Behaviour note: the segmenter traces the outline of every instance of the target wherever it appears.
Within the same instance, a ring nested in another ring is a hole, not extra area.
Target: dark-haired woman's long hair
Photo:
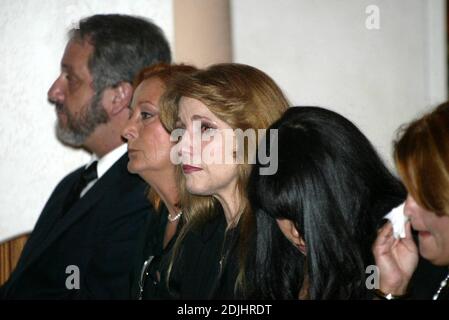
[[[260,175],[259,169],[264,166],[258,162],[253,169],[249,185],[249,195],[257,223],[254,255],[247,266],[251,286],[248,295],[255,298],[297,299],[303,285],[308,299],[361,299],[369,297],[365,283],[367,266],[375,263],[370,250],[383,216],[405,199],[405,191],[402,185],[387,169],[371,144],[356,126],[342,116],[332,111],[317,107],[291,107],[270,129],[278,129],[278,141],[270,141],[267,136],[268,144],[277,143],[278,155],[278,169],[274,175]],[[306,243],[306,256],[286,239],[276,223],[276,219],[290,219]]]

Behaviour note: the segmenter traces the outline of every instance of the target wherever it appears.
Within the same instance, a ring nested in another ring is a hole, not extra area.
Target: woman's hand
[[[390,221],[378,231],[378,235],[373,247],[373,253],[375,258],[376,264],[379,269],[380,283],[380,290],[385,293],[390,293],[396,295],[402,295],[406,293],[409,282],[418,264],[418,250],[411,233],[411,225],[408,221],[405,226],[406,238],[395,239],[393,233],[393,227]]]

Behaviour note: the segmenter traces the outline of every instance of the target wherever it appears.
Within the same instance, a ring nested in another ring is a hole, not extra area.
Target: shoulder
[[[70,190],[73,186],[78,180],[82,172],[84,166],[82,166],[74,170],[62,178],[54,188],[48,200],[48,201],[53,199],[56,198],[60,197],[61,194],[64,194],[64,190]]]
[[[85,165],[83,165],[72,171],[62,178],[55,188],[55,189],[66,186],[66,185],[71,184],[79,178],[83,170],[84,166]]]

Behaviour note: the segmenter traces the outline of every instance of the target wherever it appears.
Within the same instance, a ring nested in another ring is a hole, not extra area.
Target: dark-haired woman
[[[258,169],[264,166],[257,163],[250,177],[249,188],[250,202],[254,209],[257,225],[254,256],[246,267],[247,272],[253,279],[249,297],[276,299],[358,299],[372,298],[366,286],[366,267],[375,263],[370,249],[376,237],[378,227],[384,215],[404,200],[405,192],[401,184],[387,169],[371,144],[355,125],[337,113],[319,107],[293,107],[269,128],[278,130],[278,140],[270,140],[278,151],[278,171],[272,175],[260,175]]]

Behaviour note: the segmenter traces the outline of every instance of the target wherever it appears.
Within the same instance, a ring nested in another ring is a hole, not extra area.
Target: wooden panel
[[[0,286],[7,280],[14,269],[18,261],[24,246],[29,236],[29,234],[22,235],[0,244]]]

